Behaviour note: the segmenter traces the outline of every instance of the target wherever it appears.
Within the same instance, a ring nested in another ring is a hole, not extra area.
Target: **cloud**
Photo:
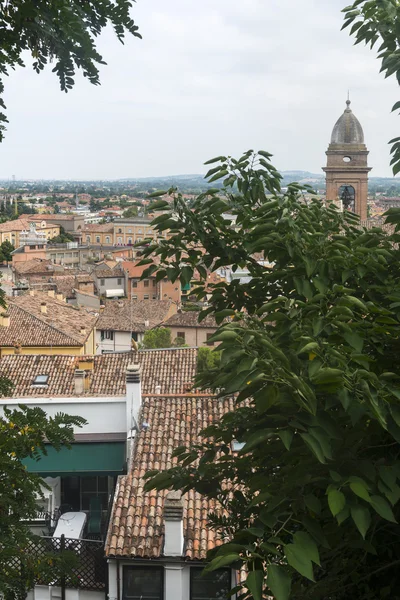
[[[143,41],[129,39],[124,46],[118,43],[112,31],[108,29],[100,39],[100,49],[108,65],[101,68],[101,87],[94,88],[79,75],[75,89],[67,95],[60,93],[56,79],[49,70],[39,76],[27,69],[15,71],[6,82],[6,100],[10,122],[5,142],[0,147],[0,176],[59,178],[110,178],[204,172],[203,161],[221,153],[236,155],[250,147],[266,149],[274,153],[277,168],[318,171],[323,164],[332,128],[344,107],[347,89],[351,90],[352,108],[363,125],[374,175],[390,175],[387,140],[396,135],[397,117],[390,114],[391,105],[397,100],[397,83],[381,76],[374,52],[353,44],[346,31],[340,32],[344,2],[337,0],[206,0],[200,3],[190,0],[140,0],[131,11],[141,30]]]

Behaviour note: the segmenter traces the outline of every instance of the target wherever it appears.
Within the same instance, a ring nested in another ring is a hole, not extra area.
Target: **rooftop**
[[[213,316],[208,314],[201,322],[197,321],[200,313],[196,311],[181,311],[171,316],[164,324],[168,327],[174,326],[172,327],[195,328],[195,327],[202,328],[217,328],[218,326]]]
[[[120,476],[113,506],[105,548],[106,555],[130,558],[158,558],[163,555],[164,535],[163,520],[163,506],[168,490],[144,492],[144,475],[148,470],[169,468],[177,462],[172,456],[173,450],[182,445],[188,446],[200,441],[200,431],[214,422],[219,421],[227,411],[234,410],[233,399],[222,400],[202,395],[184,396],[173,395],[173,397],[153,396],[143,398],[142,413],[142,421],[147,424],[146,428],[141,428],[136,440],[131,471],[125,476]],[[183,498],[184,558],[191,560],[204,560],[208,551],[220,543],[214,531],[208,527],[208,515],[216,510],[216,501],[206,499],[191,489]]]
[[[42,274],[43,273],[52,274],[54,271],[54,267],[51,261],[49,260],[35,258],[33,259],[14,263],[13,268],[16,273],[20,275],[25,275],[38,273]]]
[[[101,313],[96,326],[98,330],[130,331],[143,332],[164,322],[173,311],[176,310],[176,305],[168,300],[145,300],[143,301],[125,300],[119,301],[107,301],[105,307]],[[148,321],[147,327],[144,323]]]
[[[25,294],[15,297],[8,302],[8,312],[10,312],[10,327],[0,327],[0,345],[14,345],[12,340],[18,340],[22,346],[63,345],[69,345],[78,346],[83,345],[93,329],[97,320],[97,315],[82,308],[77,308],[51,297],[47,293],[35,291],[34,295]],[[38,343],[43,341],[42,329],[46,325],[47,329],[58,333],[54,335],[55,340],[61,339],[60,334],[69,340],[59,344],[50,336],[49,343]],[[26,328],[26,318],[22,321],[22,311],[29,316],[29,332]],[[42,312],[42,304],[46,303],[46,313]],[[17,307],[19,311],[11,311],[11,307]],[[6,340],[12,343],[5,344]]]
[[[93,357],[82,357],[67,355],[7,355],[0,359],[0,375],[11,379],[15,386],[12,393],[12,398],[47,397],[76,397],[74,385],[75,369],[84,369],[83,363],[91,361],[90,379],[88,388],[85,392],[84,396],[122,396],[126,394],[126,379],[125,374],[127,366],[138,361],[142,369],[142,393],[147,394],[154,394],[157,386],[161,386],[161,393],[175,394],[188,392],[196,374],[197,348],[144,350],[137,353],[131,352],[97,355]],[[38,374],[48,375],[47,387],[32,387],[32,382]]]

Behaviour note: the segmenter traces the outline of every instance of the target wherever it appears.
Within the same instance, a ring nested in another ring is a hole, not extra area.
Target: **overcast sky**
[[[354,112],[363,126],[374,176],[390,176],[388,140],[400,134],[400,117],[390,114],[391,106],[400,96],[395,79],[384,80],[374,53],[365,47],[354,46],[346,31],[340,31],[342,20],[341,10],[350,0],[184,0],[139,0],[131,11],[144,39],[130,38],[123,47],[110,29],[102,36],[99,47],[108,65],[101,68],[101,87],[91,86],[83,77],[77,77],[76,87],[68,94],[60,93],[56,76],[49,70],[37,76],[30,68],[16,70],[5,80],[7,112],[10,121],[5,141],[0,146],[0,177],[34,178],[109,179],[204,172],[203,161],[222,153],[237,156],[249,148],[268,150],[274,154],[274,163],[280,170],[303,170],[321,172],[333,125],[344,109],[348,87]]]

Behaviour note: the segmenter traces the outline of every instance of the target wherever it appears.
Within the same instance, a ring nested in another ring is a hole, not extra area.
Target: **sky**
[[[352,102],[351,107],[363,126],[373,176],[391,176],[388,140],[399,135],[399,116],[390,112],[400,93],[394,77],[384,80],[375,52],[363,46],[354,46],[347,30],[341,31],[342,17],[341,10],[350,0],[175,0],[137,0],[131,13],[144,39],[130,38],[121,46],[110,28],[99,39],[99,49],[108,65],[101,67],[101,87],[93,86],[81,76],[76,77],[76,87],[67,94],[60,91],[57,78],[49,69],[38,76],[29,68],[15,70],[5,81],[5,99],[9,124],[5,140],[0,146],[0,178],[35,179],[111,179],[203,173],[205,160],[221,154],[237,157],[250,148],[266,150],[274,154],[273,162],[279,170],[303,170],[319,173],[326,160],[325,153],[334,124],[344,110],[348,88]]]

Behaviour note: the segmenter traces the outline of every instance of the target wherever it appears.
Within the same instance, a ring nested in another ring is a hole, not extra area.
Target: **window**
[[[153,287],[156,287],[157,283],[156,279],[153,279]]]
[[[147,294],[145,295],[144,296],[144,300],[149,300],[149,295]]]
[[[144,287],[149,287],[149,280],[144,280]]]
[[[120,234],[122,233],[122,229],[120,227],[118,230],[119,235]]]
[[[96,243],[100,243],[100,236],[96,236]]]
[[[128,245],[132,245],[132,237],[129,237],[128,240]]]
[[[91,242],[91,237],[90,236],[86,236],[86,242],[89,243]]]
[[[123,279],[119,278],[117,280],[117,285],[122,285],[122,280]]]
[[[137,288],[138,286],[138,281],[134,279],[132,281],[132,288]]]
[[[141,242],[143,240],[141,238],[137,238],[137,243]]]
[[[228,569],[220,569],[206,574],[202,568],[191,568],[190,573],[190,600],[221,600],[229,597],[229,593],[231,589],[231,571]]]
[[[177,334],[177,338],[178,338],[183,341],[184,344],[185,342],[185,332],[178,332]]]
[[[157,298],[156,295],[153,295],[152,298],[154,300],[158,299]]]
[[[117,243],[120,244],[122,244],[122,237],[118,237],[117,239]]]
[[[108,340],[114,341],[114,331],[108,330],[101,330],[100,335],[101,333],[101,341]]]
[[[127,230],[130,235],[132,233],[132,229],[130,228]]]
[[[133,300],[137,300],[137,295],[133,295],[132,298]]]
[[[106,244],[109,244],[110,242],[110,237],[108,236],[106,236],[105,241]]]
[[[164,596],[163,586],[164,574],[164,569],[161,567],[130,567],[125,566],[123,569],[123,583],[122,600],[162,600]]]
[[[100,281],[100,285],[103,286],[105,285],[105,279],[101,279]]]
[[[215,334],[211,333],[207,333],[206,335],[207,343],[208,346],[213,346],[214,344],[214,342],[209,342],[209,339]]]
[[[36,376],[32,383],[32,385],[39,386],[46,386],[48,382],[48,375],[41,374]]]
[[[137,231],[138,234],[142,234],[142,230],[140,227]]]

